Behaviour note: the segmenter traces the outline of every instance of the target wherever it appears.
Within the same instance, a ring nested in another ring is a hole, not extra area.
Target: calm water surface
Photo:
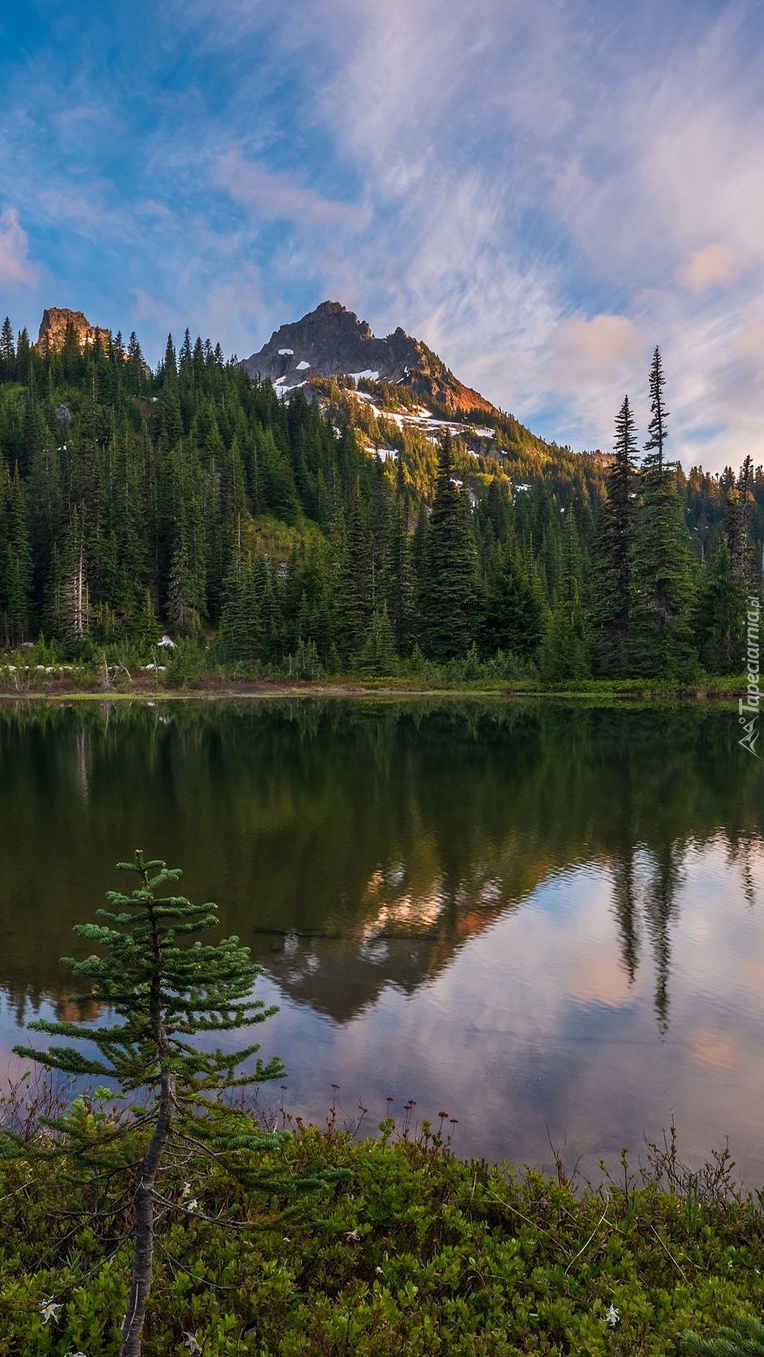
[[[413,1096],[420,1116],[446,1111],[458,1120],[454,1144],[459,1153],[548,1164],[554,1147],[590,1169],[629,1145],[637,1156],[675,1117],[684,1156],[695,1163],[729,1136],[739,1173],[750,1184],[764,1183],[764,790],[758,761],[739,747],[734,713],[693,709],[609,710],[568,706],[282,703],[109,705],[53,709],[0,707],[0,1056],[7,1067],[22,1024],[37,1012],[72,1015],[69,974],[57,958],[78,951],[71,924],[91,918],[108,888],[127,885],[113,867],[137,846],[184,869],[182,889],[191,899],[216,899],[225,931],[237,933],[264,967],[258,992],[282,1010],[261,1029],[264,1055],[281,1054],[289,1071],[286,1101],[291,1110],[322,1120],[337,1083],[342,1117],[351,1120],[362,1101],[369,1127]]]

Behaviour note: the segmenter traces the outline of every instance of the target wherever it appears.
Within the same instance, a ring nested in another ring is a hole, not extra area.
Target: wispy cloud
[[[764,102],[760,78],[764,15],[755,0],[646,0],[616,11],[604,0],[553,0],[532,10],[520,0],[485,0],[461,9],[440,1],[294,0],[287,12],[256,0],[170,0],[161,12],[138,0],[130,22],[119,12],[78,28],[75,13],[51,7],[33,54],[14,66],[0,51],[7,96],[0,120],[0,174],[16,187],[12,215],[0,218],[0,268],[42,301],[42,277],[74,303],[99,308],[95,321],[144,326],[143,344],[159,356],[168,320],[176,316],[242,354],[260,346],[270,330],[332,296],[353,307],[381,334],[400,324],[435,347],[458,374],[541,433],[578,446],[607,446],[625,388],[640,412],[653,345],[661,345],[671,389],[673,454],[719,466],[739,459],[763,433],[760,328],[764,322]],[[72,45],[72,61],[62,73],[60,49],[64,36]],[[141,24],[152,19],[152,44],[140,40]]]
[[[213,182],[220,188],[224,189],[232,199],[257,213],[258,218],[284,220],[303,229],[332,227],[359,230],[369,223],[369,211],[353,204],[329,199],[314,190],[301,186],[284,173],[275,172],[263,163],[245,160],[238,150],[231,149],[217,158],[212,171]]]
[[[29,245],[27,236],[20,224],[16,207],[7,206],[0,213],[0,284],[15,287],[34,284],[38,276],[38,270],[29,259]]]
[[[693,251],[677,270],[677,278],[680,283],[694,292],[704,292],[723,283],[733,281],[740,270],[740,264],[734,250],[727,245],[712,243],[697,251]]]
[[[552,376],[556,389],[564,393],[571,406],[576,403],[576,394],[585,391],[587,408],[596,414],[598,421],[610,436],[614,410],[618,408],[640,360],[644,361],[649,342],[634,322],[624,316],[601,314],[587,320],[578,318],[563,321],[551,334]]]

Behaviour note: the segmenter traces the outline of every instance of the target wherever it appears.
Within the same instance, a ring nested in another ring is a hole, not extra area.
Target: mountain
[[[299,321],[281,326],[259,352],[239,364],[252,377],[268,378],[280,392],[314,381],[347,374],[356,378],[405,386],[423,403],[453,417],[498,417],[500,412],[476,391],[464,385],[425,344],[409,335],[400,327],[385,338],[375,336],[366,322],[337,302],[326,301]]]
[[[92,326],[82,311],[54,307],[45,310],[42,317],[37,344],[41,353],[60,351],[63,347],[69,334],[74,334],[81,350],[95,343],[99,336],[107,346],[110,339],[110,331],[101,327]]]

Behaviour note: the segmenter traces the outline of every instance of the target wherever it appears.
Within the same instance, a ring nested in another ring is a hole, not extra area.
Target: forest
[[[445,426],[438,444],[398,425],[393,455],[375,456],[361,402],[320,403],[298,390],[282,401],[268,382],[254,382],[216,346],[186,334],[178,351],[171,336],[156,373],[146,366],[136,334],[82,346],[73,329],[56,350],[42,352],[6,318],[0,333],[0,644],[8,654],[34,643],[57,661],[116,655],[129,666],[151,660],[162,633],[196,648],[205,665],[231,673],[301,676],[416,673],[435,665],[461,666],[465,675],[532,676],[553,687],[590,677],[644,676],[685,681],[702,674],[742,673],[747,602],[760,589],[764,515],[764,470],[747,455],[717,476],[696,468],[688,474],[666,454],[669,428],[663,367],[657,348],[646,381],[651,416],[642,450],[628,396],[617,411],[612,455],[593,457],[547,446],[505,418],[480,458]]]

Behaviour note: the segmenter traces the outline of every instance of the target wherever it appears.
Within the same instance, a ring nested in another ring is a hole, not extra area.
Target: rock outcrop
[[[51,308],[45,310],[42,317],[37,345],[42,353],[59,350],[63,347],[68,333],[75,333],[81,351],[93,344],[99,336],[106,345],[110,340],[110,331],[104,328],[90,325],[83,312],[64,308]]]
[[[458,416],[474,412],[497,414],[495,407],[478,393],[462,384],[428,347],[399,328],[385,338],[375,337],[368,324],[338,302],[326,301],[299,321],[281,326],[259,352],[239,364],[250,376],[270,379],[281,391],[308,383],[315,378],[328,378],[345,374],[409,386],[423,403],[444,408]]]

